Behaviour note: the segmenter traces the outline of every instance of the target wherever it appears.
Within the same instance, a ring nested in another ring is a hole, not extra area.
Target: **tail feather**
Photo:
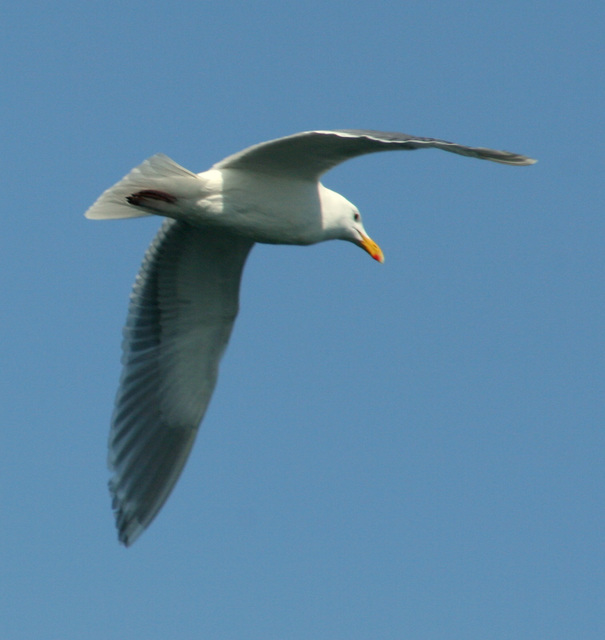
[[[106,190],[86,212],[85,216],[90,219],[112,219],[129,218],[157,214],[170,216],[171,209],[176,210],[180,208],[179,200],[195,198],[201,191],[201,185],[198,176],[178,164],[163,154],[156,154],[131,171],[112,187]]]

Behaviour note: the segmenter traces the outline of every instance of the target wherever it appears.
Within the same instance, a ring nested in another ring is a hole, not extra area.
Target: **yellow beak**
[[[384,264],[384,256],[382,251],[378,245],[372,240],[368,236],[362,235],[362,237],[358,244],[362,248],[373,258],[379,262]]]

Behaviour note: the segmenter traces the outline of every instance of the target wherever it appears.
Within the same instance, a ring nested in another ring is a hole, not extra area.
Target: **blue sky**
[[[0,634],[5,640],[158,638],[289,639],[531,640],[605,637],[604,239],[602,130],[605,14],[603,3],[532,2],[373,2],[362,7],[346,2],[125,2],[118,5],[97,2],[13,3],[3,8],[1,20],[3,195],[1,348],[4,372],[0,379],[4,424],[0,432],[1,561]],[[159,218],[97,223],[82,215],[101,192],[149,155],[161,151],[195,172],[252,143],[312,128],[369,128],[400,131],[524,153],[540,159],[534,167],[513,168],[432,151],[366,156],[337,167],[323,181],[360,207],[368,231],[386,253],[383,267],[350,244],[334,242],[307,248],[256,246],[244,273],[242,308],[211,405],[185,473],[156,521],[128,551],[117,543],[107,491],[106,438],[119,374],[120,341],[130,287]]]

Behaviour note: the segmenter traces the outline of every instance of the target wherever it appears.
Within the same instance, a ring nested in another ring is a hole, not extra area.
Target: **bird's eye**
[[[357,212],[355,212],[353,218],[354,216],[354,221],[359,222],[361,218],[360,214]]]

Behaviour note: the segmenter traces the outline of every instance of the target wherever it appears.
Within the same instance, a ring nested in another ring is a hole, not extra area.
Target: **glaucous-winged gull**
[[[305,245],[331,239],[347,240],[359,246],[381,263],[383,252],[365,231],[358,209],[339,194],[324,187],[318,180],[323,173],[349,158],[378,151],[436,148],[467,156],[513,165],[532,165],[535,160],[509,152],[463,146],[442,140],[366,130],[306,131],[259,144],[223,159],[206,172],[195,175],[160,153],[148,159],[101,195],[85,216],[94,219],[118,219],[155,214],[167,217],[147,252],[133,288],[123,342],[123,368],[109,437],[109,464],[113,474],[110,485],[120,542],[129,546],[153,520],[171,492],[185,464],[216,383],[219,362],[227,344],[238,309],[238,296],[243,266],[254,242]]]

